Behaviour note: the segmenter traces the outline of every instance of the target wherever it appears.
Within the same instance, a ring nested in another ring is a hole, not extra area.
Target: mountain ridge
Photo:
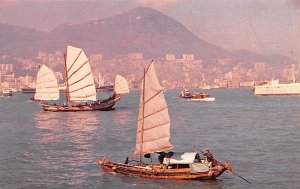
[[[89,53],[100,53],[107,57],[126,56],[127,53],[138,52],[143,53],[145,58],[154,58],[163,57],[168,53],[176,54],[177,57],[188,52],[194,54],[197,59],[201,59],[206,65],[216,61],[216,59],[231,56],[250,61],[268,60],[267,56],[248,51],[241,53],[241,51],[228,51],[222,48],[207,42],[201,39],[188,30],[185,26],[172,18],[156,10],[146,7],[138,7],[126,12],[113,15],[109,17],[98,19],[84,23],[72,24],[63,24],[48,32],[43,32],[28,28],[24,28],[17,26],[14,30],[14,26],[0,25],[0,43],[5,45],[0,45],[0,56],[5,54],[23,58],[36,57],[38,51],[51,52],[64,49],[68,44],[80,47]],[[285,61],[292,61],[289,57],[282,56]],[[241,57],[244,53],[245,57]]]

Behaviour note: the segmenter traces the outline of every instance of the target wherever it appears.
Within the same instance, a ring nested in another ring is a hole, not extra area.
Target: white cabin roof
[[[179,160],[177,159],[172,159],[171,157],[170,161],[170,164],[187,164],[194,163],[195,157],[197,153],[195,152],[185,152],[185,153],[181,155],[181,158],[183,158]]]

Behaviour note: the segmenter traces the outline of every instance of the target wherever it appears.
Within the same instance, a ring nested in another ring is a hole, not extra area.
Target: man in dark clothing
[[[209,152],[209,150],[205,150],[203,153],[203,155],[207,157],[207,161],[210,162],[212,162],[213,166],[215,164],[214,159],[212,153]]]
[[[165,156],[165,154],[166,153],[162,152],[157,153],[159,154],[158,159],[161,165],[162,163],[163,165],[163,160]]]

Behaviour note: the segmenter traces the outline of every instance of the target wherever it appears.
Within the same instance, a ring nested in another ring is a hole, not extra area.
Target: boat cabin
[[[180,97],[185,98],[191,98],[193,95],[186,89],[185,89],[181,91]]]
[[[193,173],[208,172],[210,167],[211,167],[211,162],[209,162],[205,159],[201,159],[200,155],[198,153],[194,152],[187,152],[183,153],[172,153],[172,155],[173,156],[169,157],[169,153],[165,153],[163,160],[163,162],[161,168],[164,169],[170,170],[179,169],[190,169],[190,172]]]

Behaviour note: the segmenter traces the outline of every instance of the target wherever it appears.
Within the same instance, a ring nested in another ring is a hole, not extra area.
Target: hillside
[[[51,53],[57,50],[65,50],[65,46],[69,44],[83,48],[87,54],[94,53],[99,53],[103,54],[105,58],[122,56],[132,52],[139,52],[143,53],[145,58],[153,58],[164,57],[166,53],[175,53],[178,59],[185,53],[194,53],[197,59],[201,59],[207,64],[214,63],[216,59],[226,57],[233,57],[237,60],[246,60],[251,62],[260,61],[265,61],[270,63],[276,59],[283,61],[293,62],[289,58],[279,55],[268,57],[244,50],[243,51],[229,52],[215,45],[210,44],[199,38],[192,33],[184,26],[172,18],[154,9],[142,7],[138,7],[127,12],[115,15],[102,19],[94,20],[86,23],[76,24],[64,24],[49,32],[38,32],[32,29],[0,24],[0,55],[9,55],[17,57],[34,58],[39,50]]]

